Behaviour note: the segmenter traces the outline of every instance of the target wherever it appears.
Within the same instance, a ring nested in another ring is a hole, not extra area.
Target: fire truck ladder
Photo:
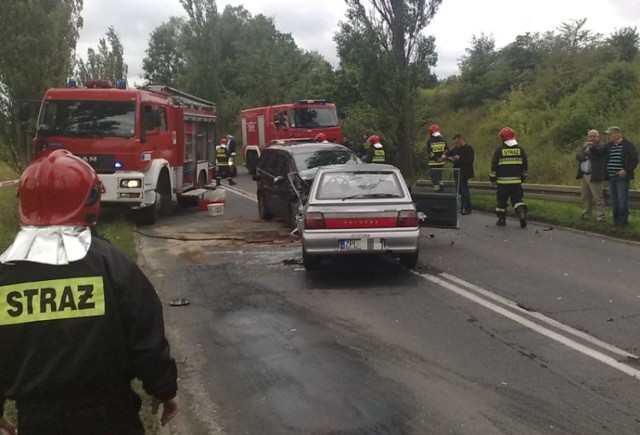
[[[142,88],[144,89],[165,96],[172,97],[176,105],[199,110],[215,110],[216,104],[171,87],[162,85],[148,85]]]

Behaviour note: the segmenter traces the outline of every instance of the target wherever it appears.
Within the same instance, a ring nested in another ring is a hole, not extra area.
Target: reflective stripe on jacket
[[[524,148],[517,144],[513,146],[509,146],[504,143],[495,149],[492,161],[490,175],[490,180],[498,184],[520,184],[527,177],[528,159]]]

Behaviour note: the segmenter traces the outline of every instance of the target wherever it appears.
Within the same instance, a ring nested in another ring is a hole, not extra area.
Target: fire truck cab
[[[211,183],[214,168],[216,108],[214,103],[166,86],[148,86],[137,89],[128,89],[120,83],[115,88],[107,80],[88,80],[84,87],[77,87],[72,81],[68,88],[51,88],[46,92],[41,105],[33,147],[36,158],[63,147],[88,162],[97,172],[103,184],[102,203],[106,205],[124,205],[133,208],[138,224],[154,224],[160,213],[169,214],[175,203],[184,204],[189,197],[203,193],[204,186]]]
[[[329,142],[341,143],[342,139],[340,123],[335,104],[331,103],[324,99],[308,99],[289,104],[283,104],[242,110],[240,114],[242,139],[242,153],[248,170],[251,174],[255,174],[257,161],[261,154],[263,149],[281,140],[302,139],[312,140],[319,133],[325,133]]]

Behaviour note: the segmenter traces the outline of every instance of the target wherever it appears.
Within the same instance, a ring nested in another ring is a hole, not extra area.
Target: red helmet
[[[95,171],[89,164],[65,150],[59,149],[33,162],[21,175],[19,186],[19,207],[20,221],[22,225],[45,226],[63,225],[68,226],[92,226],[97,222],[99,210],[101,191],[101,183]]]
[[[323,142],[327,141],[327,136],[323,133],[319,133],[314,137],[315,142]]]
[[[229,141],[225,138],[223,138],[220,140],[220,144],[222,145],[226,145],[228,142]]]
[[[504,128],[500,130],[499,135],[500,139],[504,142],[515,139],[515,131],[509,127],[504,127]]]
[[[428,127],[428,131],[431,136],[433,134],[440,131],[440,129],[438,125],[436,124],[432,124]]]
[[[367,141],[372,145],[378,143],[380,143],[380,139],[378,135],[371,135],[368,139]]]

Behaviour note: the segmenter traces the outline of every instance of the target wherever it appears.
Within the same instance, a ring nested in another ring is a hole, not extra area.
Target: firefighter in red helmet
[[[315,142],[320,143],[329,143],[329,142],[325,133],[319,133],[315,136],[314,140]]]
[[[224,137],[220,140],[220,144],[216,146],[215,152],[216,166],[216,186],[220,186],[222,177],[226,177],[229,185],[234,185],[237,183],[233,180],[234,172],[231,167],[234,163],[234,160],[228,147],[228,140]]]
[[[369,147],[364,157],[365,163],[386,163],[386,156],[385,152],[384,147],[381,143],[380,139],[378,135],[371,135],[367,140]]]
[[[490,180],[494,186],[497,186],[496,198],[497,202],[496,211],[498,217],[497,226],[506,226],[506,216],[509,198],[519,219],[521,228],[525,228],[527,224],[527,207],[524,201],[524,193],[521,185],[526,179],[528,167],[528,158],[524,148],[517,142],[515,131],[509,127],[505,127],[499,131],[499,137],[502,143],[495,149],[491,163]]]
[[[438,191],[442,189],[442,170],[445,165],[445,160],[441,157],[444,157],[446,152],[449,151],[446,139],[442,136],[439,126],[436,124],[431,124],[428,128],[428,132],[429,136],[426,145],[426,151],[428,162],[428,171],[434,190]]]
[[[15,433],[15,428],[3,415],[5,399],[13,399],[17,402],[19,435],[55,434],[144,434],[144,428],[139,418],[140,398],[131,388],[132,378],[139,377],[146,392],[163,405],[161,420],[164,425],[178,413],[176,364],[171,356],[164,332],[162,306],[154,288],[138,266],[126,254],[90,232],[98,218],[102,186],[96,173],[90,165],[65,150],[56,150],[32,163],[22,174],[19,185],[19,212],[21,227],[13,243],[0,257],[0,407],[0,428],[9,433]]]

